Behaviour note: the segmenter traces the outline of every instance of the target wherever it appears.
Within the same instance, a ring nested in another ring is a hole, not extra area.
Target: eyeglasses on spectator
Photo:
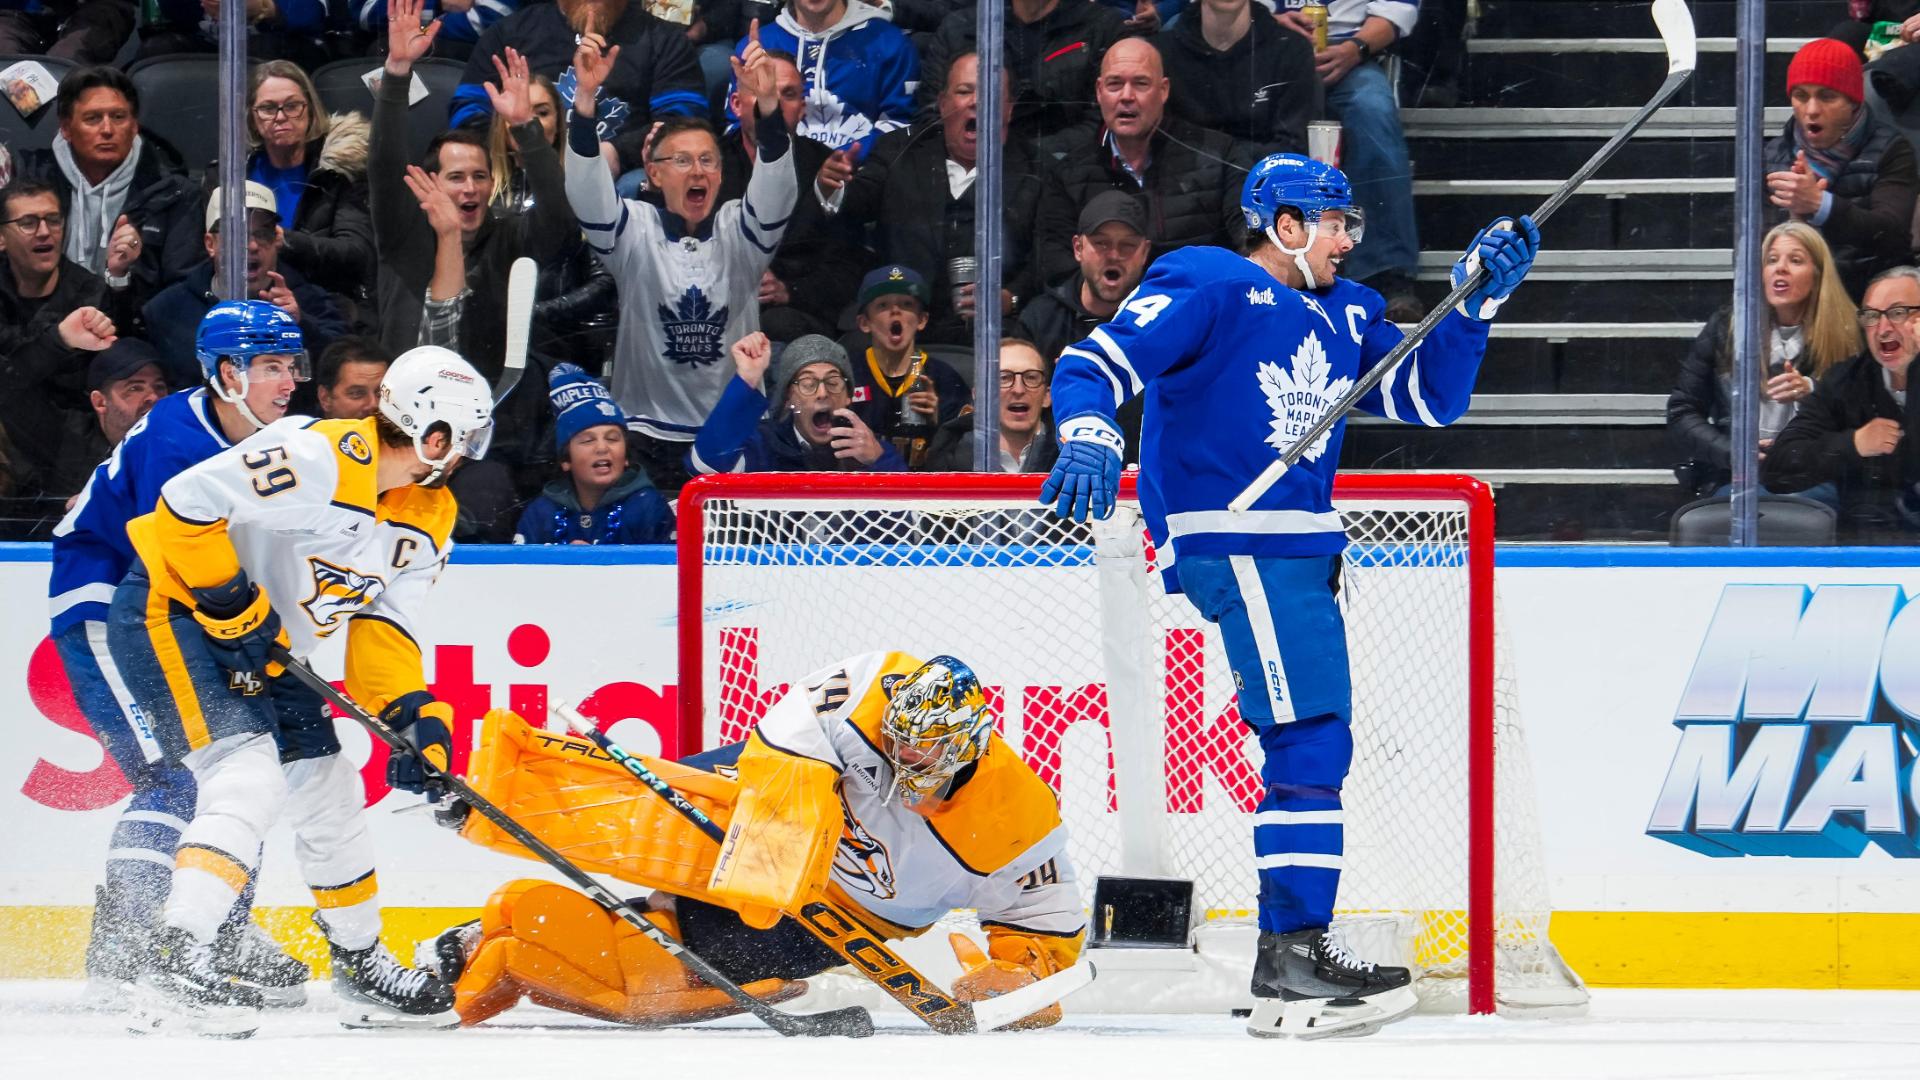
[[[283,114],[289,119],[298,120],[306,114],[308,107],[307,101],[295,98],[280,102],[261,102],[252,107],[253,116],[262,121],[271,121],[277,116]]]
[[[718,159],[714,154],[700,154],[697,159],[692,155],[682,153],[666,157],[655,157],[651,159],[654,163],[668,165],[680,172],[690,172],[696,163],[704,170],[715,170],[718,166]]]
[[[1920,313],[1920,306],[1906,305],[1894,305],[1884,310],[1862,307],[1859,311],[1857,317],[1859,325],[1864,329],[1870,329],[1883,318],[1887,319],[1897,324],[1904,324]]]
[[[13,226],[25,234],[32,235],[38,232],[43,224],[51,231],[60,231],[64,226],[65,214],[60,212],[42,214],[28,214],[3,222]]]
[[[848,388],[848,382],[843,376],[836,374],[821,376],[802,376],[795,379],[792,386],[802,394],[812,394],[824,387],[829,394],[838,394],[846,392]]]
[[[1029,390],[1037,390],[1045,386],[1045,377],[1043,372],[1036,370],[1009,372],[1003,371],[998,374],[998,381],[1000,389],[1004,390],[1011,389],[1017,379],[1023,387]]]

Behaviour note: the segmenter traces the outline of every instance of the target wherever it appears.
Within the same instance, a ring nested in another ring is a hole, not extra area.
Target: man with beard
[[[484,87],[509,46],[525,57],[532,71],[553,79],[565,106],[576,111],[577,72],[570,66],[581,41],[592,39],[600,53],[617,47],[617,59],[609,73],[595,82],[587,115],[597,116],[597,141],[618,155],[617,167],[623,171],[642,166],[644,142],[652,121],[671,116],[705,116],[707,106],[703,78],[683,27],[664,22],[629,0],[560,0],[529,4],[485,31],[476,43],[452,102],[451,125],[484,129],[493,110]]]
[[[630,418],[638,461],[663,493],[671,495],[684,483],[683,461],[690,445],[734,378],[729,346],[759,329],[758,288],[793,214],[797,190],[790,133],[781,112],[773,64],[760,46],[755,22],[744,57],[732,61],[738,81],[751,87],[757,110],[753,131],[758,153],[742,199],[719,202],[723,174],[716,137],[706,122],[681,118],[663,124],[651,139],[647,173],[664,206],[618,198],[609,168],[598,157],[594,92],[614,69],[621,48],[602,53],[592,41],[583,41],[574,64],[580,90],[569,126],[565,189],[589,244],[617,283],[622,307],[612,379],[615,399]]]
[[[870,341],[862,362],[854,368],[852,399],[859,417],[882,439],[892,441],[911,465],[918,465],[927,450],[936,425],[952,421],[972,398],[968,384],[945,360],[931,357],[918,346],[917,337],[927,324],[927,288],[923,277],[910,267],[897,264],[879,267],[867,275],[860,286],[857,327]]]
[[[180,154],[163,140],[139,129],[139,93],[125,73],[105,66],[74,69],[60,80],[56,108],[60,128],[50,149],[20,153],[15,174],[51,185],[66,219],[64,254],[92,274],[107,274],[110,285],[131,284],[145,297],[189,273],[202,258],[198,227],[202,198],[188,177]],[[120,264],[125,281],[110,270]]]
[[[971,321],[975,302],[972,283],[956,288],[949,274],[952,259],[974,257],[975,207],[973,196],[978,144],[978,55],[968,51],[956,57],[946,70],[937,120],[881,136],[864,163],[841,190],[827,192],[841,215],[852,222],[875,225],[876,248],[886,261],[918,268],[931,277],[930,320],[923,341],[970,346],[973,340]],[[1003,79],[1002,120],[1003,265],[1000,304],[1003,316],[1011,316],[1040,283],[1028,252],[1042,185],[1031,156],[1020,143],[1004,141],[1012,101]],[[819,177],[823,190],[833,181],[829,169]]]
[[[1157,48],[1146,40],[1128,39],[1113,45],[1102,62],[1096,92],[1103,124],[1096,144],[1085,147],[1051,172],[1040,204],[1036,229],[1040,269],[1046,281],[1056,281],[1076,270],[1072,240],[1075,217],[1097,192],[1110,189],[1133,193],[1145,204],[1151,262],[1173,249],[1194,245],[1235,247],[1241,234],[1238,194],[1248,163],[1244,152],[1227,136],[1165,115],[1170,87]]]
[[[1146,215],[1137,198],[1121,191],[1105,190],[1094,195],[1081,211],[1071,247],[1079,269],[1073,276],[1047,289],[1024,308],[1018,323],[1045,357],[1057,357],[1062,348],[1086,336],[1089,330],[1114,317],[1121,303],[1140,281],[1147,263]]]
[[[249,298],[266,300],[295,318],[309,347],[323,349],[348,329],[327,291],[308,282],[295,269],[278,267],[282,237],[274,193],[258,181],[246,181],[246,287]],[[208,260],[192,274],[161,291],[142,310],[149,338],[158,350],[166,376],[172,385],[193,385],[199,376],[194,343],[202,317],[219,302],[213,282],[221,251],[221,192],[216,190],[209,201],[205,219],[205,248]]]
[[[112,288],[62,254],[66,223],[57,195],[49,184],[21,179],[0,193],[0,250],[6,258],[0,273],[0,427],[13,445],[3,460],[14,492],[21,495],[41,491],[64,498],[80,489],[93,462],[83,460],[93,424],[87,401],[86,371],[90,356],[114,343],[117,330],[133,321],[132,288]],[[108,267],[109,274],[124,274],[134,255],[123,244]]]
[[[781,404],[768,416],[769,399],[757,389],[771,360],[771,343],[763,333],[748,334],[731,348],[737,371],[688,452],[686,466],[692,474],[773,471],[905,471],[907,465],[891,444],[880,440],[850,407],[851,368],[844,348],[826,337],[813,334],[790,343],[782,357],[787,372],[773,401]]]

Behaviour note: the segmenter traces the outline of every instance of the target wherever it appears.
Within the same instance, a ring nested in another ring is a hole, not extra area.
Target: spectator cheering
[[[280,60],[259,63],[252,71],[248,135],[252,150],[247,161],[247,176],[273,190],[282,230],[281,261],[317,286],[356,304],[371,307],[374,272],[374,237],[368,206],[369,121],[355,112],[330,117],[305,71],[290,61]]]
[[[200,240],[200,196],[188,179],[180,154],[160,138],[142,133],[138,125],[139,95],[129,77],[113,67],[76,68],[61,79],[56,106],[59,128],[50,149],[20,154],[15,173],[51,184],[66,218],[65,249],[68,259],[94,274],[107,274],[115,286],[125,277],[145,296],[187,275],[203,258]]]
[[[513,542],[525,544],[630,544],[671,542],[673,535],[673,513],[642,471],[628,467],[625,416],[602,385],[577,366],[556,364],[549,378],[549,396],[556,414],[555,437],[562,476],[547,484],[520,517]]]
[[[358,336],[347,336],[336,340],[319,354],[313,382],[316,388],[319,414],[323,419],[362,419],[372,415],[376,408],[379,385],[393,358],[374,339]]]
[[[930,278],[932,294],[930,325],[921,338],[930,342],[971,346],[974,285],[953,280],[955,259],[973,260],[975,224],[974,183],[977,173],[978,65],[975,53],[966,52],[953,59],[938,98],[939,118],[882,137],[857,173],[840,189],[828,193],[848,221],[873,224],[878,251],[888,262],[914,267]],[[1041,186],[1031,154],[1019,144],[1007,142],[1002,160],[1003,246],[1001,312],[1011,317],[1023,297],[1034,294],[1039,281],[1028,253]],[[1012,106],[1010,96],[1003,92],[1002,136]],[[823,170],[819,184],[825,189],[832,178]]]
[[[758,389],[771,359],[771,341],[756,331],[732,345],[736,373],[688,452],[687,471],[698,474],[770,471],[905,471],[906,463],[891,445],[880,440],[850,407],[852,372],[844,348],[824,336],[810,335],[789,343],[781,360],[788,370],[772,400],[780,405],[768,414],[769,399]]]
[[[1794,116],[1784,133],[1767,142],[1765,153],[1767,198],[1778,214],[1814,225],[1827,241],[1849,295],[1860,296],[1867,281],[1881,271],[1910,261],[1916,193],[1920,193],[1920,179],[1911,145],[1889,124],[1879,122],[1864,104],[1863,68],[1858,56],[1844,42],[1818,38],[1799,49],[1788,68],[1787,85]],[[1369,220],[1369,247],[1373,241],[1373,221]]]
[[[1032,342],[1010,336],[1000,341],[998,380],[999,392],[999,470],[1006,473],[1050,472],[1059,454],[1058,443],[1046,419],[1051,400],[1049,385],[1052,367]],[[942,427],[926,459],[928,471],[973,471],[974,413],[970,409]]]
[[[246,285],[248,297],[266,301],[290,315],[299,325],[308,348],[322,349],[348,330],[345,322],[326,291],[306,281],[295,269],[278,267],[281,238],[280,220],[273,192],[257,181],[246,181]],[[215,191],[206,208],[204,241],[207,260],[188,276],[158,293],[142,310],[149,337],[158,350],[170,385],[186,386],[198,381],[194,342],[201,320],[219,301],[213,283],[222,245],[220,212],[222,191]]]
[[[454,98],[451,121],[455,127],[484,127],[494,106],[485,85],[510,47],[524,57],[532,72],[552,78],[565,105],[579,113],[578,74],[571,66],[580,42],[592,41],[597,55],[611,56],[611,68],[592,83],[586,115],[596,116],[596,140],[618,156],[618,168],[624,171],[642,165],[643,147],[651,122],[673,116],[702,116],[707,106],[703,80],[683,27],[657,19],[634,0],[556,0],[529,4],[483,32],[473,50]]]
[[[946,361],[928,356],[917,344],[917,335],[926,327],[928,290],[923,277],[908,266],[893,264],[874,269],[860,284],[857,327],[870,341],[863,363],[854,367],[852,399],[856,413],[879,438],[890,441],[911,466],[923,458],[937,426],[953,419],[970,400],[969,386]]]
[[[57,196],[48,184],[22,179],[0,192],[0,248],[7,264],[0,278],[0,427],[14,446],[4,462],[12,492],[66,496],[78,491],[94,462],[79,462],[82,447],[93,443],[93,414],[88,401],[87,371],[91,356],[115,342],[117,325],[130,323],[130,289],[112,289],[62,254],[64,222]],[[115,257],[122,266],[134,256],[122,245]]]
[[[1920,480],[1920,449],[1903,437],[1920,412],[1920,396],[1908,392],[1912,364],[1920,346],[1920,270],[1904,266],[1883,272],[1869,286],[1858,318],[1867,338],[1866,352],[1833,368],[1803,401],[1762,461],[1761,478],[1768,490],[1780,493],[1806,492],[1826,483],[1835,486],[1843,525],[1858,539],[1896,539],[1910,543],[1920,521],[1913,484]]]
[[[1348,176],[1365,221],[1367,241],[1349,256],[1340,275],[1370,285],[1387,300],[1385,318],[1398,322],[1418,321],[1426,311],[1414,291],[1419,245],[1413,207],[1412,170],[1395,90],[1382,62],[1383,55],[1417,24],[1417,0],[1328,0],[1328,48],[1316,52],[1315,62],[1325,88],[1327,113],[1343,125],[1341,169]],[[1278,19],[1311,41],[1314,27],[1297,9],[1279,14]]]
[[[1805,223],[1787,222],[1772,228],[1763,241],[1762,294],[1766,302],[1769,330],[1759,409],[1759,444],[1763,455],[1822,377],[1860,352],[1861,338],[1855,307],[1839,281],[1831,253],[1817,232]],[[1677,470],[1687,488],[1698,496],[1720,492],[1731,479],[1731,430],[1732,312],[1729,304],[1707,322],[1684,363],[1667,405],[1667,430],[1689,460]]]
[[[733,60],[738,81],[751,87],[757,113],[753,127],[758,152],[743,198],[719,204],[722,169],[717,138],[704,121],[676,120],[662,124],[652,139],[647,174],[665,208],[617,197],[610,169],[598,159],[594,92],[617,62],[619,47],[606,52],[584,39],[574,65],[580,88],[570,126],[565,189],[591,246],[617,282],[622,306],[612,379],[614,396],[631,418],[639,460],[662,493],[676,492],[687,475],[681,470],[686,450],[734,377],[729,346],[759,327],[758,290],[794,209],[797,189],[790,135],[780,111],[773,64],[759,45],[756,22],[744,57]]]
[[[769,51],[792,54],[803,78],[805,107],[795,130],[836,150],[849,150],[856,160],[865,156],[877,135],[909,126],[913,111],[912,93],[919,77],[919,57],[905,34],[889,22],[884,11],[861,0],[793,0],[761,34],[761,45]]]
[[[1323,94],[1311,43],[1281,25],[1251,0],[1205,0],[1157,39],[1171,86],[1168,110],[1191,124],[1213,127],[1248,147],[1255,159],[1277,152],[1307,153],[1306,126],[1321,114]]]
[[[1094,194],[1081,211],[1071,244],[1079,271],[1043,292],[1022,310],[1019,323],[1043,357],[1056,358],[1064,347],[1083,338],[1095,327],[1113,318],[1121,303],[1138,285],[1147,263],[1146,215],[1138,200],[1125,192],[1108,189]]]
[[[434,55],[457,59],[468,59],[481,35],[521,7],[520,0],[429,0],[424,13],[425,18],[443,20],[447,25],[436,39]],[[387,0],[352,0],[355,20],[360,27],[381,38],[386,34]]]
[[[1036,160],[1050,160],[1077,145],[1077,136],[1092,132],[1099,119],[1091,105],[1095,76],[1104,55],[1128,30],[1122,16],[1108,6],[1083,0],[1008,0],[1004,29],[1003,69],[1010,77],[1016,107],[1013,120],[1018,132],[1008,141],[1021,143]],[[925,50],[917,99],[923,111],[937,103],[953,74],[955,60],[977,49],[978,12],[975,5],[967,2],[942,22]]]
[[[1048,282],[1060,280],[1076,271],[1072,240],[1079,211],[1102,189],[1135,193],[1146,207],[1151,258],[1190,244],[1236,247],[1241,232],[1239,194],[1248,162],[1227,136],[1164,115],[1170,89],[1156,46],[1142,39],[1127,39],[1113,45],[1102,62],[1096,91],[1103,124],[1097,143],[1053,169],[1040,205],[1037,230],[1041,269]]]

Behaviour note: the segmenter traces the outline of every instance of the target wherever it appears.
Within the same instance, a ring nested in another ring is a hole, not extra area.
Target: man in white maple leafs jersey
[[[736,79],[752,88],[759,116],[753,126],[758,155],[743,198],[716,206],[723,177],[718,142],[704,121],[677,119],[656,127],[648,142],[648,180],[663,196],[664,207],[618,197],[595,132],[592,92],[611,69],[618,47],[603,52],[590,36],[581,42],[573,68],[580,82],[569,137],[566,191],[587,240],[617,283],[623,311],[615,347],[612,389],[635,434],[633,445],[656,487],[669,495],[685,482],[682,458],[734,374],[731,344],[759,329],[758,288],[790,220],[798,192],[790,134],[780,107],[774,63],[760,46],[756,30],[733,61]]]
[[[1411,1010],[1415,1002],[1407,971],[1359,962],[1328,933],[1343,857],[1341,790],[1352,757],[1351,690],[1343,622],[1334,597],[1345,534],[1331,495],[1344,425],[1336,423],[1248,511],[1234,512],[1227,505],[1403,338],[1376,291],[1335,276],[1341,260],[1360,239],[1361,224],[1346,178],[1334,168],[1296,155],[1273,155],[1252,170],[1243,188],[1242,207],[1253,240],[1246,256],[1213,247],[1187,247],[1159,259],[1113,319],[1062,353],[1052,386],[1062,452],[1041,495],[1062,516],[1108,515],[1117,493],[1123,443],[1112,417],[1122,401],[1145,395],[1139,496],[1169,591],[1185,593],[1205,617],[1219,625],[1238,689],[1240,713],[1260,737],[1265,787],[1254,830],[1261,936],[1252,983],[1259,1002],[1248,1029],[1257,1035],[1365,1034]],[[1419,347],[1358,402],[1359,409],[1402,422],[1441,426],[1465,413],[1488,335],[1487,322],[1531,266],[1539,237],[1529,218],[1485,228],[1453,270],[1458,283],[1484,264],[1488,280],[1442,320]]]

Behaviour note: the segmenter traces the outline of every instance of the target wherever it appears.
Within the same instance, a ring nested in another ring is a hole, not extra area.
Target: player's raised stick
[[[1549,218],[1629,140],[1689,79],[1696,65],[1697,43],[1693,21],[1685,0],[1653,0],[1652,15],[1667,52],[1669,67],[1665,81],[1648,102],[1531,215],[1536,226],[1544,226]],[[1367,394],[1410,354],[1448,313],[1485,283],[1487,271],[1481,267],[1444,297],[1385,357],[1365,374],[1246,488],[1227,505],[1232,512],[1245,512]]]
[[[524,370],[529,346],[532,315],[535,301],[538,268],[534,259],[522,256],[514,261],[510,269],[507,299],[504,365],[493,395],[496,406],[505,399],[517,384]]]
[[[431,783],[441,786],[555,869],[569,881],[685,965],[706,984],[719,991],[782,1035],[840,1035],[862,1037],[873,1034],[871,1015],[858,1005],[816,1014],[790,1014],[759,1001],[666,931],[645,917],[496,806],[482,797],[459,777],[438,766],[395,731],[337,689],[282,647],[274,648],[271,659],[286,666],[288,672],[397,753],[410,755],[420,762]]]
[[[793,918],[930,1027],[941,1034],[963,1034],[996,1029],[1052,1005],[1091,982],[1096,972],[1085,960],[1034,983],[978,1003],[957,1002],[862,927],[858,919],[824,895],[808,902]],[[588,739],[667,802],[675,810],[716,843],[725,844],[725,831],[708,815],[635,756],[624,750],[575,708],[564,702],[555,702],[554,709],[576,734]]]

